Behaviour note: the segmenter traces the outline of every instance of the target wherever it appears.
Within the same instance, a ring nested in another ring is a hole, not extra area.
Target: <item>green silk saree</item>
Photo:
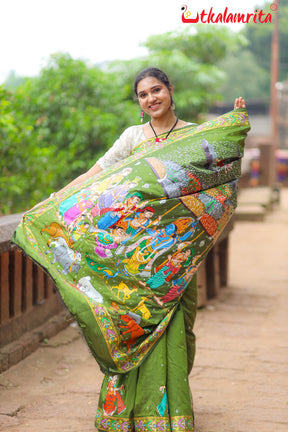
[[[237,181],[241,174],[241,160],[244,150],[244,141],[250,127],[246,110],[238,109],[198,126],[189,126],[173,131],[165,141],[155,142],[154,138],[140,143],[131,156],[88,180],[63,192],[61,197],[51,199],[27,212],[11,240],[47,271],[54,281],[64,302],[79,324],[89,347],[105,376],[101,391],[96,419],[97,429],[111,431],[193,431],[193,412],[188,377],[193,363],[195,346],[193,327],[197,304],[197,286],[195,276],[199,265],[214,244],[235,210],[237,202]]]

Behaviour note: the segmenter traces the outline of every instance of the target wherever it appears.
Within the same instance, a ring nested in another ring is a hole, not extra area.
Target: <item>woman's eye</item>
[[[145,98],[146,96],[146,94],[145,93],[141,93],[139,96],[139,98]]]
[[[155,93],[156,91],[156,93],[160,91],[160,88],[156,88],[152,91]]]

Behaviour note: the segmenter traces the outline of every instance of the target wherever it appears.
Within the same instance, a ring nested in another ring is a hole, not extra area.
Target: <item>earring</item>
[[[141,109],[140,118],[141,123],[143,123],[144,115],[143,109],[142,111]]]

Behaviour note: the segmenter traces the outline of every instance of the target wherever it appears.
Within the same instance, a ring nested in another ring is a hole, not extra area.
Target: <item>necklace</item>
[[[156,137],[155,142],[159,142],[163,141],[167,139],[169,135],[173,130],[174,129],[178,122],[178,117],[177,117],[175,122],[164,138],[158,138],[158,137],[152,125],[151,120],[150,119],[149,124],[155,136]]]

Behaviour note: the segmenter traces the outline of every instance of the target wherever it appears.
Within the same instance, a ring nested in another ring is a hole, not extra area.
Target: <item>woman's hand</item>
[[[236,97],[234,104],[234,109],[242,108],[246,108],[245,100],[241,97],[237,98]]]

